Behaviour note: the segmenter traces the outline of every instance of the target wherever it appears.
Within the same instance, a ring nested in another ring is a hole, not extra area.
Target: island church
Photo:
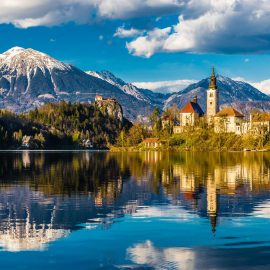
[[[252,133],[270,132],[270,114],[266,113],[256,113],[250,114],[249,120],[245,120],[245,118],[243,114],[239,112],[234,108],[230,107],[225,107],[220,110],[219,101],[219,92],[214,68],[213,66],[209,86],[206,95],[207,95],[206,108],[206,115],[200,106],[196,95],[191,102],[190,100],[180,111],[179,116],[179,124],[173,126],[173,133],[180,133],[191,127],[198,127],[202,123],[206,123],[209,125],[213,125],[215,133],[219,133],[223,132],[239,134]]]

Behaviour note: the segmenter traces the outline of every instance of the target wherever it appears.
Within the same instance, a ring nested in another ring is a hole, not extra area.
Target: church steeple
[[[209,89],[217,89],[216,81],[215,70],[214,69],[214,65],[212,68],[212,73],[210,79]]]
[[[208,122],[210,125],[213,121],[213,118],[219,110],[219,95],[216,80],[215,71],[213,66],[212,68],[212,73],[210,77],[210,80],[209,87],[207,91],[207,114]]]

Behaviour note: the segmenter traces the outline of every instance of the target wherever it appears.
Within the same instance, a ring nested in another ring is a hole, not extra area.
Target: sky
[[[218,74],[250,82],[265,92],[270,92],[270,38],[270,1],[264,0],[116,0],[0,0],[0,53],[16,46],[35,49],[46,53],[60,60],[74,65],[83,70],[108,70],[128,82],[147,83],[148,88],[166,90],[166,86],[175,87],[183,87],[183,85],[209,76],[213,64]]]

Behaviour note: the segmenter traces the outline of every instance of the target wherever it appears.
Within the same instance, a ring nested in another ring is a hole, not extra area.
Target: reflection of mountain
[[[56,221],[57,206],[54,202],[54,199],[45,198],[41,193],[32,191],[26,188],[15,188],[7,188],[5,191],[0,193],[1,216],[0,237],[0,246],[9,251],[32,250],[43,249],[46,244],[59,238],[65,237],[69,232],[69,230],[58,228],[54,228]]]
[[[119,217],[131,215],[135,218],[161,218],[177,220],[192,220],[193,216],[209,217],[213,231],[224,216],[240,216],[251,214],[267,217],[269,212],[270,186],[270,155],[266,153],[234,153],[230,154],[176,153],[147,152],[124,154],[78,152],[70,153],[63,152],[53,153],[42,153],[25,152],[21,153],[0,153],[0,245],[8,250],[42,249],[50,242],[67,235],[73,231],[82,228],[84,223],[88,228],[92,228],[99,224],[108,228]]]

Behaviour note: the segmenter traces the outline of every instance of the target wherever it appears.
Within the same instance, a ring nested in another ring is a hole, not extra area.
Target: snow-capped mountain
[[[115,97],[121,104],[123,108],[124,114],[129,119],[134,120],[139,115],[144,116],[149,114],[153,107],[149,101],[136,95],[136,90],[133,94],[123,90],[120,86],[115,83],[109,82],[96,76],[90,75],[75,67],[61,62],[41,52],[30,49],[15,47],[0,55],[0,108],[7,108],[19,112],[28,110],[41,105],[47,102],[55,102],[59,100],[65,100],[74,102],[79,101],[83,102],[93,101],[96,94],[103,95],[107,97]]]
[[[139,100],[144,101],[152,105],[152,106],[156,106],[160,108],[161,110],[163,109],[163,105],[165,101],[170,95],[170,94],[157,93],[147,89],[142,89],[137,87],[131,83],[128,83],[117,77],[115,75],[108,71],[100,71],[102,72],[94,71],[87,71],[86,73],[90,75],[101,79],[117,87],[127,94],[131,95],[135,97]]]
[[[149,90],[139,88],[118,78],[108,71],[95,72],[93,71],[85,72],[71,65],[59,61],[44,53],[31,49],[27,49],[15,47],[0,55],[0,108],[6,108],[17,112],[21,112],[29,110],[48,102],[56,102],[60,100],[64,100],[74,102],[92,102],[97,94],[107,97],[115,97],[123,107],[124,114],[129,120],[133,120],[147,116],[153,110],[154,106],[164,109],[175,104],[180,108],[188,101],[192,99],[196,94],[203,109],[206,107],[206,93],[209,83],[209,77],[197,83],[191,85],[175,94],[165,94],[153,92]],[[267,111],[270,106],[270,97],[261,92],[247,83],[233,80],[222,76],[217,76],[217,83],[220,93],[220,104],[232,104],[240,107],[244,110],[253,106],[257,108],[263,106]]]
[[[220,102],[221,106],[230,105],[236,105],[241,104],[241,107],[244,111],[245,103],[250,107],[253,102],[254,106],[258,108],[257,103],[270,103],[270,97],[252,86],[246,82],[236,81],[224,76],[218,75],[217,78],[217,85],[219,90]],[[205,111],[206,105],[206,92],[208,88],[209,84],[209,78],[207,78],[202,80],[197,83],[191,85],[179,92],[170,96],[164,103],[164,108],[169,107],[175,104],[180,108],[187,102],[193,99],[194,95],[198,97],[198,102]]]
[[[102,72],[94,71],[87,71],[86,73],[92,76],[96,77],[105,81],[120,88],[122,91],[137,98],[137,99],[151,103],[151,99],[148,98],[147,95],[145,95],[135,86],[133,84],[124,82],[122,79],[116,77],[115,75],[108,71],[100,71]]]

